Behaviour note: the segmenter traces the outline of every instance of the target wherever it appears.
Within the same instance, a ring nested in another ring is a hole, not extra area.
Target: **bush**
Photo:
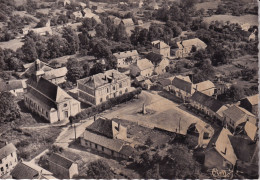
[[[77,114],[74,119],[75,121],[79,120],[78,121],[85,118],[88,118],[102,112],[103,111],[110,108],[114,106],[130,100],[134,98],[134,96],[135,96],[141,93],[142,89],[140,88],[138,88],[134,90],[134,91],[126,93],[120,96],[113,98],[110,99],[98,105],[94,106],[92,106]]]

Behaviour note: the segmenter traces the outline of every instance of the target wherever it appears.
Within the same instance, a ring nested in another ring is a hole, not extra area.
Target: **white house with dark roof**
[[[140,75],[145,77],[149,77],[153,75],[154,69],[154,64],[153,66],[152,62],[145,58],[145,59],[138,60],[137,62],[131,65],[130,66],[130,74],[135,77]]]
[[[127,137],[127,128],[121,125],[121,124],[109,119],[100,118],[96,120],[93,123],[87,127],[85,131],[80,138],[80,142],[83,147],[86,147],[103,153],[116,158],[120,158],[127,159],[131,157],[134,151],[134,149],[126,143]]]
[[[164,57],[170,57],[170,46],[165,43],[165,42],[158,40],[157,41],[153,41],[152,44],[152,51],[155,53],[162,55]]]
[[[54,177],[52,173],[46,170],[32,162],[27,162],[23,161],[16,165],[16,166],[11,173],[12,180],[13,179],[56,179],[58,178]]]
[[[48,159],[49,168],[52,173],[57,177],[67,179],[71,179],[76,175],[78,175],[78,164],[71,160],[57,153],[53,153]]]
[[[119,52],[112,54],[116,57],[117,61],[117,67],[130,67],[128,66],[134,63],[138,60],[140,59],[138,52],[136,50],[133,50],[129,51]]]
[[[177,42],[178,49],[175,53],[175,56],[178,58],[182,58],[190,56],[191,54],[192,49],[196,50],[196,51],[201,49],[205,49],[207,46],[204,42],[197,38],[193,38],[195,39],[190,39]]]
[[[5,175],[11,172],[13,168],[17,165],[18,161],[17,156],[17,150],[15,146],[11,143],[7,144],[6,142],[0,142],[0,178]]]
[[[104,73],[95,74],[95,75],[78,80],[77,81],[78,95],[79,99],[87,103],[92,105],[96,105],[106,101],[111,98],[113,98],[123,94],[131,91],[132,87],[131,89],[130,77],[126,76],[125,74],[121,73],[116,70],[112,69],[112,70],[105,71]]]
[[[36,113],[51,123],[52,123],[63,120],[69,120],[67,119],[71,116],[77,115],[76,114],[81,111],[80,102],[76,100],[67,94],[65,91],[55,84],[41,77],[35,82],[33,80],[32,83],[28,84],[28,90],[26,94],[24,96],[24,101],[27,108]]]

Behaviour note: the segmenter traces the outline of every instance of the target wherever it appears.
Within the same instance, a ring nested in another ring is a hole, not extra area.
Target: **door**
[[[65,119],[68,118],[68,111],[64,111],[64,117]]]

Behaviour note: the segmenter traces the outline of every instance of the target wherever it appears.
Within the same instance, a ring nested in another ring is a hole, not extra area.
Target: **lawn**
[[[258,27],[258,16],[256,15],[246,15],[240,16],[224,15],[215,15],[208,17],[204,17],[204,21],[208,23],[211,23],[213,21],[221,21],[225,22],[230,21],[231,23],[235,23],[242,24],[248,23],[252,25],[257,25]]]
[[[19,48],[23,46],[22,45],[25,43],[20,39],[15,39],[5,42],[0,42],[0,47],[3,49],[13,49],[11,50],[15,51]]]
[[[197,10],[204,9],[206,11],[209,9],[217,9],[218,5],[219,5],[220,1],[211,1],[209,2],[197,3],[195,6]]]

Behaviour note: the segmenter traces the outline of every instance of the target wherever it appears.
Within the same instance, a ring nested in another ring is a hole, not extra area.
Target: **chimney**
[[[121,124],[119,122],[118,124],[118,132],[120,132],[120,128]]]

